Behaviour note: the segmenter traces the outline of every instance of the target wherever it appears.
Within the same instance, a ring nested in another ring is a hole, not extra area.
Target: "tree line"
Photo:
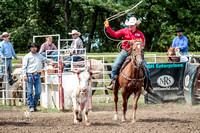
[[[10,40],[13,45],[16,52],[19,53],[24,53],[28,51],[27,45],[33,42],[32,36],[37,35],[60,34],[61,38],[68,39],[72,37],[67,34],[75,29],[82,33],[81,37],[88,52],[116,52],[118,43],[108,39],[105,35],[104,30],[104,21],[109,17],[115,14],[131,8],[141,0],[130,1],[132,0],[25,0],[1,0],[0,5],[1,10],[0,17],[0,34],[6,31],[12,34]],[[114,20],[110,21],[111,28],[116,31],[128,27],[124,24],[125,20],[133,16],[141,20],[142,23],[138,26],[138,29],[143,32],[146,39],[146,44],[145,51],[166,52],[166,46],[171,46],[173,39],[176,35],[175,31],[178,27],[182,27],[185,31],[183,34],[189,39],[189,51],[200,51],[200,14],[199,16],[200,8],[200,0],[143,0],[143,2],[136,8],[123,16],[119,17]]]

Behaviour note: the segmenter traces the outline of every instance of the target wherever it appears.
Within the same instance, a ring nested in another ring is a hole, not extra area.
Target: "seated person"
[[[182,35],[184,31],[183,29],[179,28],[175,31],[177,32],[177,36],[173,39],[172,48],[176,48],[174,49],[177,50],[179,49],[181,53],[185,54],[183,55],[188,55],[188,41],[187,37],[186,37],[183,35]]]
[[[79,49],[83,49],[83,43],[80,37],[78,37],[82,34],[76,30],[72,30],[72,32],[68,34],[73,36],[71,37],[74,39],[75,39],[71,44],[70,49],[72,49],[71,51],[67,51],[66,53],[72,55],[79,55],[83,54],[83,50],[76,50]],[[73,62],[75,62],[82,57],[78,56],[71,56],[66,60],[64,68],[64,71],[68,71],[70,69],[71,65],[70,60],[71,62],[73,58]]]
[[[180,49],[175,49],[176,56],[179,56],[180,58],[180,62],[188,62],[188,60],[187,56],[182,54],[181,52],[180,54]]]
[[[57,62],[58,60],[58,56],[57,58],[58,52],[57,51],[46,51],[48,50],[57,50],[56,46],[52,43],[52,37],[51,36],[47,36],[46,38],[46,42],[42,44],[42,45],[39,51],[39,54],[44,55],[42,56],[46,57],[46,52],[47,52],[47,55],[55,55],[57,56],[53,57],[53,60]]]

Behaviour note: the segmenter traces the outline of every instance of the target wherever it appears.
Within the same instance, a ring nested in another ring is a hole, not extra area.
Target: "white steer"
[[[89,99],[92,94],[91,84],[90,82],[92,74],[95,74],[99,72],[96,72],[96,73],[86,70],[81,70],[76,71],[70,71],[77,74],[77,78],[78,78],[77,82],[78,82],[74,87],[74,89],[72,91],[71,98],[73,103],[74,119],[74,123],[82,122],[82,110],[84,113],[85,119],[85,123],[88,127],[90,124],[88,118],[88,109]],[[82,107],[83,106],[85,107]]]

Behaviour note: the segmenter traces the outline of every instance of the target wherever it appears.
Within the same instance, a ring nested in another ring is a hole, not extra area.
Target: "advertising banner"
[[[186,103],[190,105],[195,105],[196,103],[195,91],[194,84],[197,72],[198,72],[199,66],[200,65],[198,65],[187,63],[185,69],[185,74],[184,78],[185,77],[183,81],[185,82],[183,82],[184,90],[184,94]]]
[[[150,76],[152,85],[154,89],[154,93],[153,94],[149,94],[146,96],[145,97],[145,103],[150,104],[162,103],[171,102],[184,102],[183,87],[183,82],[185,66],[185,63],[155,63],[153,64],[148,64],[148,65],[150,72]]]

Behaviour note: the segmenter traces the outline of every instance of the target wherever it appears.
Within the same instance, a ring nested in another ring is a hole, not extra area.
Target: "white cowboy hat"
[[[81,33],[76,30],[72,30],[71,34],[70,32],[69,35],[78,34],[80,37]]]
[[[6,35],[9,35],[10,37],[10,34],[6,32],[3,32],[2,36],[1,34],[0,37],[1,38]]]
[[[130,19],[125,21],[125,25],[135,25],[135,24],[139,25],[141,22],[141,21],[136,19],[135,17],[131,17]]]

